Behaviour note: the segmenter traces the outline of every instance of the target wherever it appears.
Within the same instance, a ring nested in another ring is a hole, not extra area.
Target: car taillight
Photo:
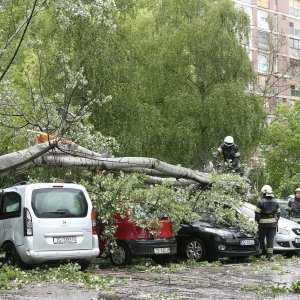
[[[24,208],[24,236],[32,236],[33,234],[33,229],[32,218],[30,213],[28,209],[26,208]]]
[[[94,209],[93,209],[91,214],[92,226],[92,234],[97,234],[96,219],[96,215]]]

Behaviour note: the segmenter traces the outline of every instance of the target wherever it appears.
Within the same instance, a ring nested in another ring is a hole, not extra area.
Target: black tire
[[[187,259],[195,261],[203,261],[206,257],[206,250],[202,241],[198,238],[191,238],[185,242],[183,249],[184,258]]]
[[[1,249],[1,251],[4,255],[3,259],[3,263],[4,263],[11,266],[17,266],[25,269],[26,265],[21,259],[15,247],[12,243],[6,243]]]
[[[153,256],[152,258],[155,263],[163,266],[172,262],[173,258],[171,255],[156,255],[158,256]]]
[[[110,260],[112,265],[117,266],[122,266],[131,264],[132,260],[132,256],[128,248],[124,243],[119,242],[118,241],[117,246],[114,250],[114,252],[110,254]]]
[[[79,264],[80,268],[81,267],[80,271],[84,271],[89,268],[91,261],[89,260],[81,259],[79,260],[73,260],[72,262]]]
[[[229,257],[229,261],[230,261],[234,263],[245,262],[248,258],[248,256],[245,256],[241,257]]]

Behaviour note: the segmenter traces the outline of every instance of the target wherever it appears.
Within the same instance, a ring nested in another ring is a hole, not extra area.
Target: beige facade
[[[297,100],[300,96],[300,0],[234,0],[236,6],[246,11],[250,18],[251,22],[251,37],[248,50],[250,58],[257,75],[256,85],[252,87],[254,91],[264,97],[268,114],[271,120],[276,107],[280,103],[287,103]]]

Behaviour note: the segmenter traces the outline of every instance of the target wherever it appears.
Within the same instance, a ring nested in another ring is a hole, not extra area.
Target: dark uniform
[[[218,159],[216,158],[221,154],[223,155],[224,161],[225,162],[231,161],[233,167],[239,167],[240,155],[239,147],[235,144],[228,146],[224,143],[222,143],[218,148],[216,152],[214,152],[214,159]]]
[[[300,224],[300,198],[295,197],[295,198],[289,200],[288,204],[289,208],[289,216],[291,220],[296,222]]]
[[[265,249],[267,259],[271,259],[273,254],[273,248],[274,238],[276,234],[277,224],[280,217],[280,208],[278,202],[274,199],[273,195],[271,196],[266,196],[264,193],[264,198],[259,201],[256,208],[255,213],[255,219],[258,223],[259,245],[259,250],[261,255]],[[265,238],[267,242],[266,249],[265,248]]]

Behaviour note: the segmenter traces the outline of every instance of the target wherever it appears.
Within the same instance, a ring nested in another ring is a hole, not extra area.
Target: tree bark
[[[27,149],[9,154],[0,157],[0,176],[15,171],[28,168],[53,166],[84,169],[91,170],[95,170],[111,172],[139,172],[147,174],[147,182],[152,183],[160,183],[166,180],[170,181],[175,185],[187,185],[194,184],[207,185],[211,183],[211,176],[207,173],[203,173],[187,168],[170,164],[154,158],[140,157],[104,157],[104,155],[90,150],[68,141],[63,141],[51,140],[51,141],[36,145]]]

